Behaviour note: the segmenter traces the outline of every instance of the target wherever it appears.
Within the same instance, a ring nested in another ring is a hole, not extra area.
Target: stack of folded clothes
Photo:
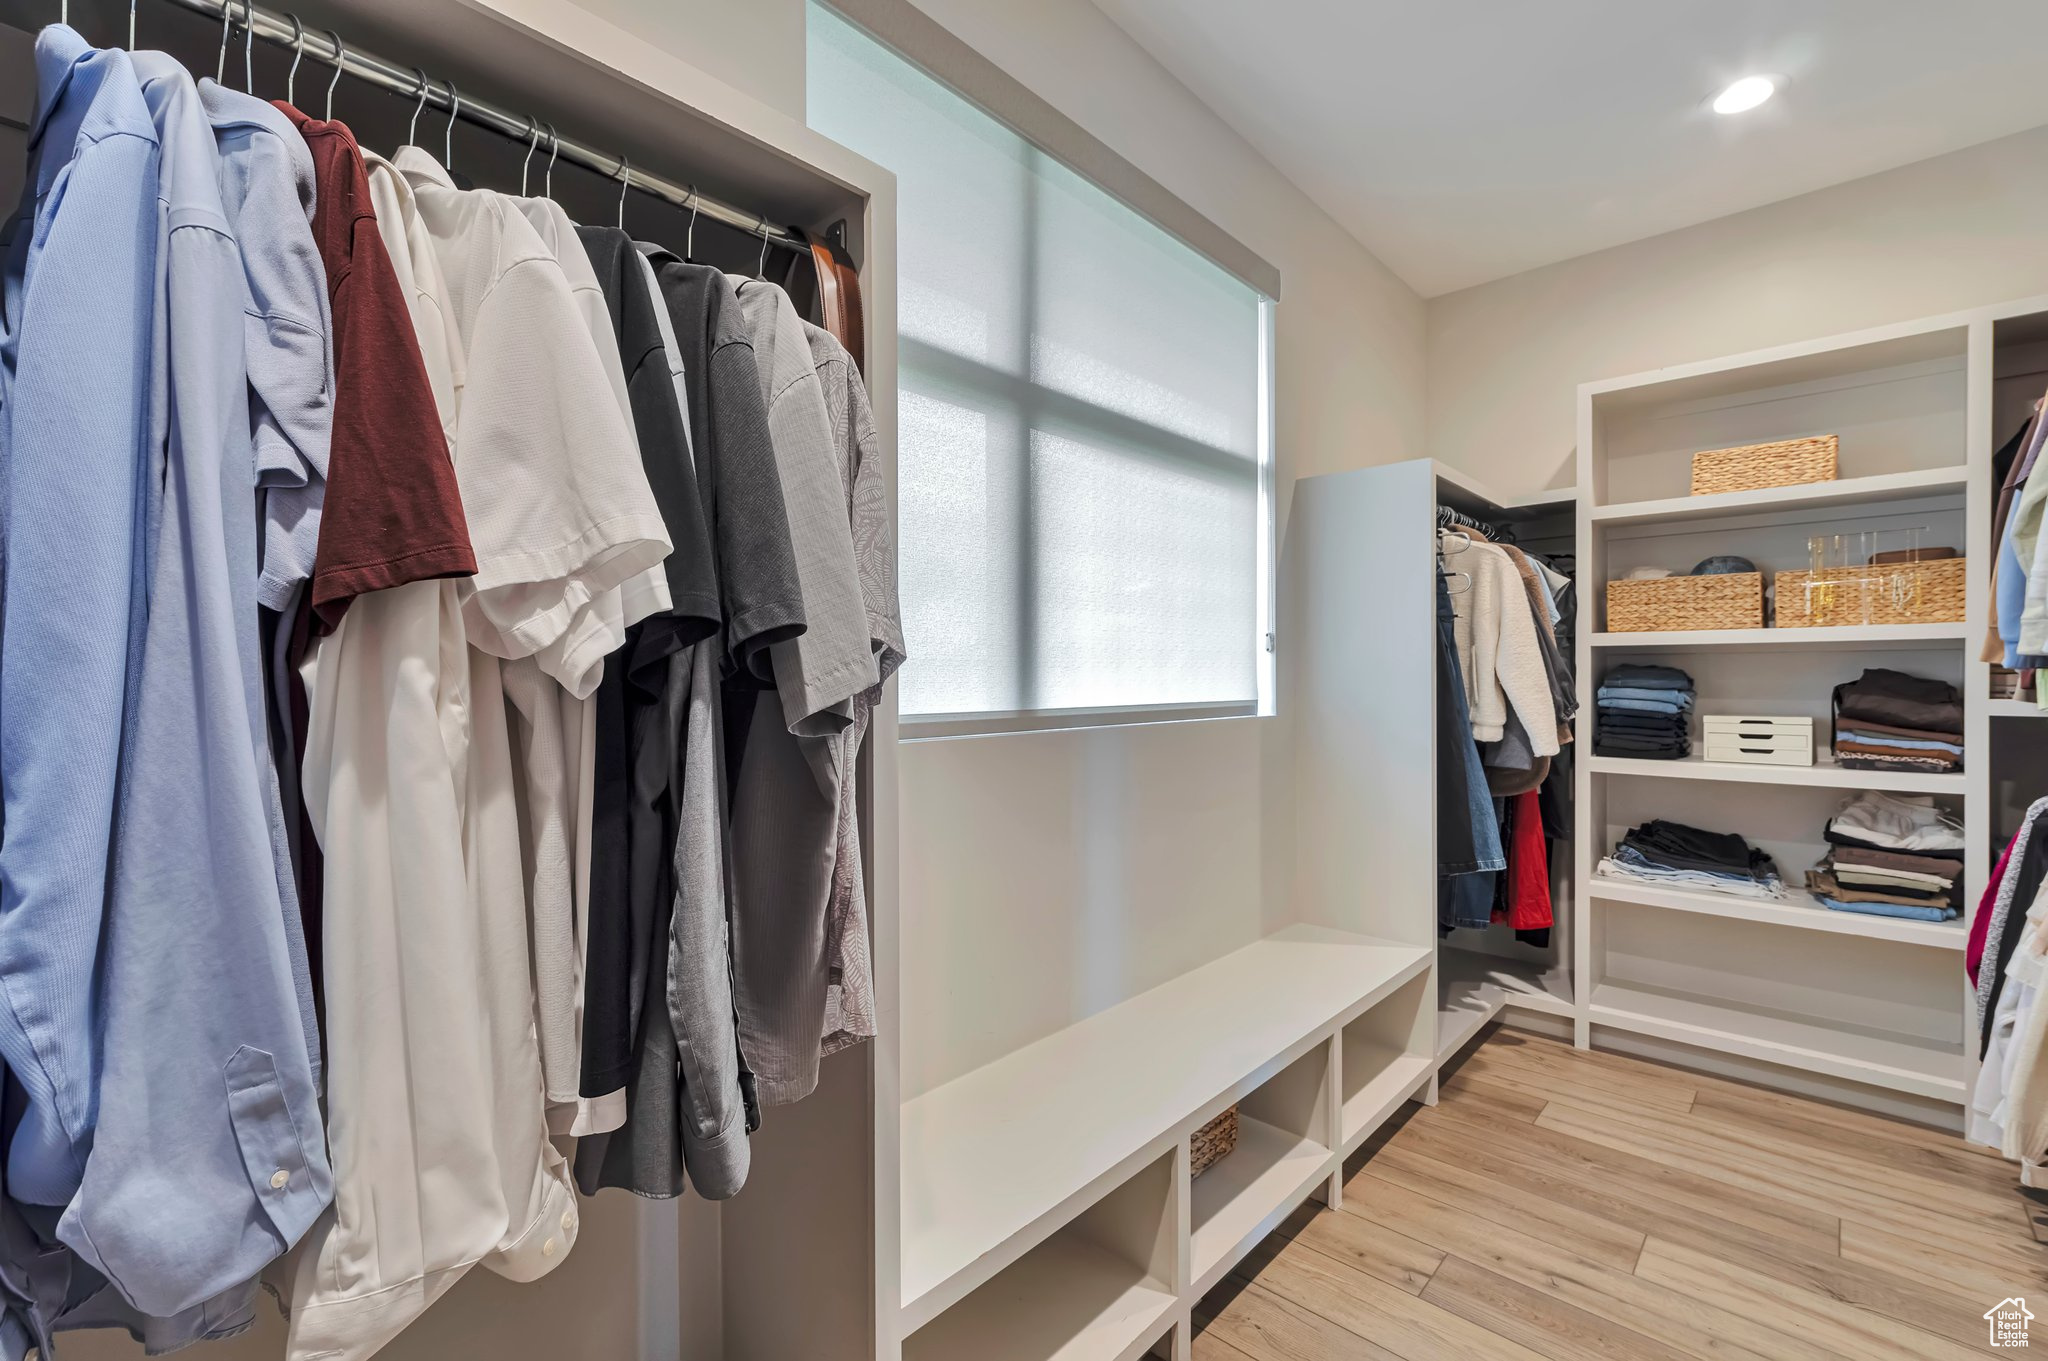
[[[1625,663],[1608,671],[1596,695],[1595,755],[1643,759],[1680,759],[1690,754],[1689,717],[1696,696],[1691,676],[1671,667]]]
[[[1873,668],[1857,679],[1834,689],[1835,719],[1834,749],[1838,765],[1844,768],[1949,773],[1961,770],[1963,762],[1963,707],[1959,691],[1944,682]]]
[[[1702,889],[1761,899],[1776,899],[1785,896],[1781,879],[1772,858],[1736,835],[1710,832],[1669,821],[1656,820],[1630,830],[1610,856],[1602,860],[1597,871],[1600,876],[1670,887]]]
[[[1826,827],[1830,855],[1806,876],[1809,890],[1829,909],[1927,921],[1945,921],[1959,916],[1964,847],[1962,829],[1935,805],[1931,796],[1903,796],[1868,791],[1850,800]]]

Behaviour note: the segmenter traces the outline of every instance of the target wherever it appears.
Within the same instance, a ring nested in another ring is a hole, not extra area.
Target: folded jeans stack
[[[1829,909],[1916,920],[1945,921],[1959,916],[1964,839],[1960,828],[1926,796],[1908,797],[1872,792],[1856,796],[1829,822],[1825,834],[1831,848],[1828,856],[1806,876],[1808,889]]]
[[[1655,820],[1630,830],[1611,855],[1602,860],[1597,871],[1600,876],[1668,887],[1700,889],[1759,899],[1777,899],[1784,896],[1783,884],[1772,858],[1737,835],[1711,832],[1668,821]]]
[[[1677,760],[1690,754],[1689,717],[1696,697],[1692,677],[1672,667],[1625,663],[1608,671],[1596,695],[1595,755],[1639,759]]]
[[[1963,769],[1963,707],[1959,692],[1947,683],[1882,669],[1870,669],[1857,680],[1836,687],[1834,749],[1838,765],[1852,769],[1950,773]]]

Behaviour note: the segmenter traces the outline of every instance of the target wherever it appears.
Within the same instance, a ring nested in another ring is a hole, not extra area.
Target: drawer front
[[[1709,738],[1705,750],[1705,758],[1710,761],[1797,766],[1811,766],[1815,755],[1810,741],[1801,741],[1796,744],[1766,744],[1748,740]]]
[[[1749,717],[1718,715],[1705,715],[1702,721],[1704,730],[1708,735],[1721,734],[1749,736],[1756,735],[1795,735],[1811,738],[1814,728],[1814,719],[1801,717]]]
[[[1810,750],[1814,746],[1811,732],[1745,732],[1740,734],[1709,731],[1704,735],[1707,746],[1719,745],[1764,750]]]

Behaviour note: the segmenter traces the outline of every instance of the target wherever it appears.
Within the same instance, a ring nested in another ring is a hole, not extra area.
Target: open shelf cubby
[[[1238,1103],[1238,1140],[1234,1149],[1193,1180],[1191,1191],[1191,1261],[1197,1294],[1206,1292],[1327,1176],[1332,1152],[1329,1142],[1332,1044],[1316,1046],[1242,1097]]]
[[[1386,1118],[1431,1078],[1434,1068],[1429,980],[1426,975],[1412,979],[1383,1003],[1345,1026],[1340,1036],[1341,1141],[1346,1155],[1357,1148]]]
[[[1130,1361],[1149,1352],[1171,1325],[1180,1300],[1175,1285],[1179,1235],[1176,1153],[1167,1153],[1145,1167],[905,1340],[904,1361],[1106,1361]]]

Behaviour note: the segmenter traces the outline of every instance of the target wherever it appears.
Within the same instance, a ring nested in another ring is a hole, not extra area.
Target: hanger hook
[[[544,193],[548,198],[552,199],[552,173],[559,149],[559,137],[554,126],[551,122],[548,126],[550,138],[550,155],[544,175]]]
[[[408,127],[407,144],[417,145],[417,121],[427,101],[429,87],[428,80],[423,68],[414,67],[418,83],[416,104]]]
[[[253,10],[253,0],[244,0],[243,10],[244,18],[244,58],[245,92],[253,94],[253,48],[255,16]]]
[[[293,27],[293,60],[288,72],[286,104],[294,104],[295,78],[304,54],[304,29],[297,14],[289,14],[288,17]]]
[[[224,83],[226,51],[230,37],[234,5],[233,0],[223,0],[222,9],[222,26],[217,57],[216,83]]]
[[[329,36],[335,50],[334,65],[334,73],[327,88],[324,119],[332,121],[332,104],[334,91],[345,67],[347,52],[337,32],[330,30]]]
[[[131,52],[136,51],[137,29],[137,6],[138,0],[130,0],[128,20],[128,47]]]
[[[526,197],[528,193],[528,175],[530,163],[538,142],[539,124],[529,113],[527,120],[529,127],[529,146],[522,162],[521,197]]]
[[[690,216],[686,237],[686,245],[685,258],[694,260],[694,230],[699,208],[697,187],[693,184],[690,188],[689,198]]]
[[[769,244],[769,227],[765,219],[760,220],[759,227],[761,242],[760,258],[757,264],[757,270],[756,277],[765,279],[765,265]]]
[[[452,128],[459,115],[461,104],[459,92],[453,80],[447,81],[451,102],[447,124],[444,130],[444,151],[443,166],[452,171]]]
[[[616,226],[623,231],[623,213],[630,181],[629,177],[630,169],[628,160],[622,153],[617,173],[620,185],[619,197],[617,207]]]

